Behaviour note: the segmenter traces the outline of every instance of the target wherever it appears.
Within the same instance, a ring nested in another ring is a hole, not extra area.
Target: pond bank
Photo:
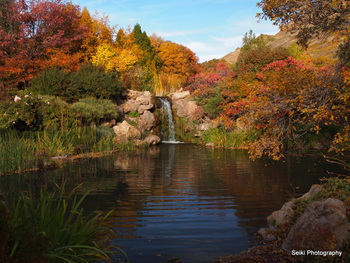
[[[350,179],[331,178],[321,185],[317,184],[313,185],[307,193],[300,197],[292,200],[285,203],[280,210],[274,212],[267,217],[268,228],[262,228],[258,231],[257,235],[260,240],[261,244],[239,254],[220,258],[213,263],[253,262],[349,262],[350,228],[349,214],[350,208]]]

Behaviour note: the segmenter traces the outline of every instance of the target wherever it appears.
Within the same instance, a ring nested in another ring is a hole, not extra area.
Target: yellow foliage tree
[[[107,16],[103,16],[99,17],[97,12],[93,18],[85,7],[81,13],[80,24],[81,24],[88,28],[88,36],[83,39],[81,46],[81,52],[83,57],[85,61],[90,61],[92,57],[96,52],[98,47],[104,43],[113,44],[113,36],[115,32],[115,28],[109,25],[109,21]]]
[[[107,43],[103,43],[102,45],[98,46],[96,53],[92,58],[92,63],[95,65],[101,65],[105,67],[107,71],[112,71],[125,72],[129,70],[138,61],[138,57],[134,54],[132,50],[128,49],[118,49]]]

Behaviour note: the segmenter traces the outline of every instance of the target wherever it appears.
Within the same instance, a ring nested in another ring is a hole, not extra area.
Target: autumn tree
[[[160,59],[160,69],[162,81],[163,89],[169,91],[178,89],[182,87],[190,77],[194,75],[197,71],[198,59],[192,51],[186,47],[182,45],[177,44],[170,41],[164,41],[160,46],[158,51],[158,55]]]
[[[257,38],[251,29],[250,32],[245,34],[243,38],[243,44],[239,55],[236,63],[234,67],[235,72],[239,74],[246,74],[249,72],[256,72],[260,71],[263,67],[272,62],[276,60],[281,60],[286,58],[290,55],[287,49],[282,47],[276,48],[271,48],[268,44],[268,40],[265,35],[260,35]]]
[[[97,13],[93,16],[91,16],[88,10],[84,8],[81,13],[81,17],[78,23],[87,28],[87,36],[82,40],[80,48],[83,57],[85,61],[90,62],[93,56],[96,52],[98,47],[104,43],[111,44],[113,43],[113,37],[115,32],[115,28],[109,25],[109,20],[107,16],[99,16]]]
[[[227,90],[227,80],[231,79],[234,75],[233,71],[229,67],[228,63],[223,60],[214,59],[200,64],[199,72],[193,76],[189,78],[188,83],[184,90],[189,90],[193,95],[197,102],[204,110],[207,116],[211,118],[216,118],[222,112],[223,108],[224,99],[222,93]]]
[[[346,0],[316,0],[312,1],[308,0],[300,0],[296,1],[288,0],[284,1],[274,0],[262,0],[257,5],[262,9],[262,13],[257,15],[262,19],[271,19],[275,25],[279,25],[282,29],[286,29],[293,32],[297,32],[297,36],[300,44],[306,47],[311,39],[325,34],[334,33],[338,34],[343,38],[343,42],[339,47],[338,53],[340,60],[344,63],[350,62],[350,54],[349,50],[350,44],[350,33],[349,29],[350,23],[350,3]]]
[[[57,49],[61,49],[68,54],[72,54],[78,47],[85,33],[85,29],[77,24],[80,15],[79,7],[62,0],[35,0],[31,1],[3,0],[4,5],[1,6],[0,31],[0,76],[1,80],[7,87],[12,86],[11,82],[24,82],[30,79],[45,66],[45,62],[50,58],[51,52],[56,52]]]

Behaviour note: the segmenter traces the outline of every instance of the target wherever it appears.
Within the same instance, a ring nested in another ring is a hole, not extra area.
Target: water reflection
[[[30,173],[8,177],[0,177],[1,188],[15,193],[28,185],[33,186],[45,183],[61,184],[63,180],[68,180],[70,188],[84,181],[82,190],[95,189],[88,197],[85,204],[88,210],[106,210],[115,209],[109,222],[110,226],[115,230],[117,237],[113,243],[125,249],[132,262],[165,262],[172,258],[180,258],[185,262],[208,262],[216,258],[245,250],[255,243],[254,234],[258,229],[266,224],[266,216],[278,208],[292,195],[299,195],[307,191],[312,184],[318,182],[318,178],[323,176],[327,168],[324,161],[310,158],[290,158],[281,163],[263,160],[250,161],[245,151],[235,150],[218,150],[191,145],[179,144],[175,145],[167,144],[136,154],[119,153],[110,156],[73,163],[62,169],[40,173]]]

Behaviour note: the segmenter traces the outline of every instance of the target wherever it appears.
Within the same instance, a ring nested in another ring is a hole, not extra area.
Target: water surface
[[[209,262],[220,257],[240,252],[256,244],[255,235],[259,228],[266,226],[266,216],[280,208],[285,201],[294,196],[299,196],[308,191],[311,185],[319,182],[319,178],[325,176],[329,165],[321,159],[306,157],[290,157],[283,161],[251,160],[244,150],[222,150],[184,144],[163,144],[137,154],[118,153],[97,159],[85,160],[67,165],[65,168],[39,173],[29,173],[7,177],[0,177],[1,188],[15,193],[28,184],[35,186],[46,182],[61,184],[63,180],[68,180],[71,186],[84,182],[82,191],[89,189],[96,189],[87,197],[85,205],[87,210],[106,210],[115,209],[108,223],[111,228],[116,232],[117,236],[112,242],[126,251],[132,263],[166,262],[171,259],[179,258],[184,262],[198,263]]]

